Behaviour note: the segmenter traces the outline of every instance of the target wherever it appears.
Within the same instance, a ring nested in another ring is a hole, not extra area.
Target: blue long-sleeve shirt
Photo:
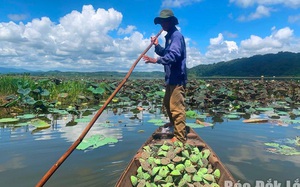
[[[184,38],[182,34],[178,31],[176,27],[175,27],[169,31],[165,37],[166,41],[164,49],[160,44],[159,46],[159,44],[155,46],[155,52],[160,56],[157,60],[157,63],[160,64],[164,65],[165,77],[165,81],[167,85],[181,85],[185,86],[187,82],[187,78],[186,57],[186,47]]]

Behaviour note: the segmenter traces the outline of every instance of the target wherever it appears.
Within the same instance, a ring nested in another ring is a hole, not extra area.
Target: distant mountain
[[[201,77],[222,76],[247,77],[259,77],[263,75],[264,77],[271,76],[300,76],[300,53],[280,52],[276,54],[257,55],[247,58],[242,58],[229,61],[225,62],[221,62],[213,64],[203,65],[199,65],[190,69],[189,70],[189,75]]]
[[[20,68],[12,68],[0,67],[0,74],[16,73],[28,73],[32,72],[32,71]]]
[[[199,65],[192,68],[188,69],[188,73],[190,77],[210,77],[214,76],[235,77],[258,77],[262,76],[269,77],[277,76],[275,77],[292,76],[300,76],[300,53],[284,52],[280,52],[276,54],[257,55],[247,58],[234,59],[230,61],[204,65]],[[63,72],[55,70],[46,72],[40,71],[30,71],[25,69],[9,68],[0,67],[0,74],[15,73],[30,73],[31,75],[56,76],[64,75],[65,76],[99,76],[105,78],[113,77],[116,78],[123,78],[127,72],[92,72]],[[163,78],[165,73],[161,72],[133,72],[131,77],[138,78]]]

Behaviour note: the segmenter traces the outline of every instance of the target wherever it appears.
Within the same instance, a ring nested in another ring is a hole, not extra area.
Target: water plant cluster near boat
[[[208,159],[210,155],[210,149],[201,149],[201,151],[198,147],[191,145],[182,143],[178,141],[173,142],[165,142],[162,144],[157,144],[144,146],[139,159],[140,166],[137,170],[137,174],[131,176],[131,181],[133,186],[201,186],[208,183],[210,187],[211,186],[218,187],[218,179],[220,178],[221,174],[219,169],[214,169]]]

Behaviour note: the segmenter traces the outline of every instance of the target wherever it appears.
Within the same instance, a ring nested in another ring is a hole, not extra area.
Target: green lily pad
[[[31,119],[36,117],[36,115],[34,114],[25,114],[21,116],[17,116],[18,118],[23,119]]]
[[[190,111],[186,111],[186,117],[189,118],[198,118],[198,114],[194,111],[192,110],[188,110]]]
[[[116,138],[106,137],[102,135],[94,135],[89,138],[82,139],[84,140],[78,145],[76,149],[80,150],[84,150],[88,148],[94,149],[107,144],[112,143],[116,143],[119,141]]]
[[[78,123],[78,122],[87,123],[85,122],[90,122],[92,118],[90,117],[85,117],[87,116],[84,117],[75,119],[74,121]]]
[[[2,118],[1,120],[0,118],[0,123],[8,123],[15,122],[19,121],[19,118]]]
[[[33,119],[30,121],[30,125],[31,124],[37,128],[38,129],[40,129],[49,128],[51,125],[45,121],[38,118],[37,119]]]
[[[163,126],[164,125],[164,121],[160,119],[151,119],[147,121],[150,123],[154,123],[154,125],[159,126]]]
[[[272,111],[275,109],[266,107],[265,108],[263,107],[257,107],[259,108],[254,108],[258,111],[264,112],[267,111]]]

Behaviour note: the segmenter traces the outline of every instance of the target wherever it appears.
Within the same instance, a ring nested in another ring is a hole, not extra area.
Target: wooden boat
[[[143,151],[143,147],[149,145],[155,145],[164,144],[164,142],[169,141],[170,141],[173,136],[173,134],[169,133],[161,133],[162,127],[159,127],[146,142],[142,145],[128,165],[118,180],[115,186],[116,187],[128,187],[133,186],[131,180],[131,176],[137,174],[137,170],[141,165],[139,159],[141,158],[141,154]],[[218,168],[221,174],[220,176],[215,183],[217,183],[220,187],[224,187],[225,181],[230,181],[230,183],[234,184],[235,180],[232,175],[229,171],[224,165],[216,154],[210,147],[207,143],[205,143],[203,139],[201,139],[199,135],[191,128],[187,126],[188,138],[186,144],[188,144],[199,148],[197,149],[202,150],[206,149],[210,150],[210,154],[208,158],[208,160],[214,170]]]

